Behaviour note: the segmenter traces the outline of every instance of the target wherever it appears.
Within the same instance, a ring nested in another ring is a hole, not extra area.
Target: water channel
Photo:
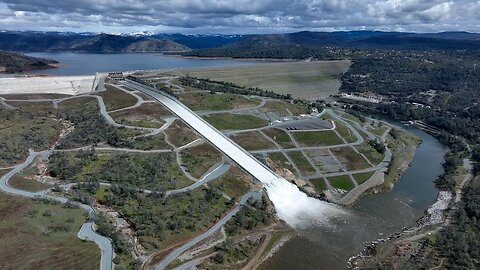
[[[358,253],[364,246],[372,241],[402,230],[403,227],[410,227],[416,225],[416,221],[422,216],[426,208],[436,200],[438,192],[434,184],[434,179],[443,173],[442,165],[447,148],[429,134],[412,127],[406,127],[407,130],[417,135],[423,140],[416,152],[411,165],[397,182],[391,192],[372,194],[362,197],[350,210],[350,216],[342,218],[330,226],[310,226],[304,229],[297,230],[299,236],[288,242],[258,269],[264,270],[279,269],[313,269],[317,270],[328,269],[346,269],[348,258]]]

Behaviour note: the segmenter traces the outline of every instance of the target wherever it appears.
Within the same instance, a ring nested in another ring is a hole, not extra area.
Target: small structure
[[[109,72],[108,75],[108,77],[114,80],[118,80],[116,81],[122,80],[124,79],[124,75],[123,72]]]
[[[341,96],[342,99],[352,100],[357,101],[373,103],[380,103],[382,100],[382,98],[378,96],[364,94],[362,93],[349,93],[351,94],[346,93],[342,93]]]

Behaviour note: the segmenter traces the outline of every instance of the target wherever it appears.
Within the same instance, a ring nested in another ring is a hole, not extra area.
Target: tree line
[[[180,83],[185,86],[188,86],[200,89],[209,91],[212,93],[220,92],[223,93],[230,93],[242,95],[253,95],[286,100],[292,100],[293,98],[291,94],[279,94],[271,90],[266,90],[256,87],[249,87],[239,86],[232,83],[231,82],[219,81],[203,78],[192,77],[187,75],[179,78]]]

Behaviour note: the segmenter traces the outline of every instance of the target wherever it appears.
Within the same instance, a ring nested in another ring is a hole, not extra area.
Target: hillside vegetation
[[[54,64],[58,64],[58,62],[54,60],[32,57],[17,53],[12,52],[0,51],[0,73],[5,72],[9,73],[14,72],[18,72],[34,70],[43,69],[55,68]]]
[[[82,35],[78,34],[64,35],[59,35],[51,33],[14,33],[6,32],[0,34],[0,49],[4,50],[25,51],[66,51],[79,52],[102,53],[125,52],[180,52],[189,51],[188,47],[162,37],[157,38],[138,36],[125,36],[105,34],[91,35]]]

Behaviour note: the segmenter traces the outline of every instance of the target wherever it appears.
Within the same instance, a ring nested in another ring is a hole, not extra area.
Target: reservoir
[[[258,61],[254,62],[245,61],[223,60],[197,59],[190,59],[156,53],[129,53],[107,54],[79,53],[66,52],[50,53],[40,53],[27,53],[27,55],[41,58],[54,59],[64,66],[56,69],[39,70],[34,73],[58,75],[92,75],[98,72],[127,71],[140,70],[166,69],[189,68],[194,68],[220,66],[242,65],[246,64],[259,63]]]
[[[401,231],[403,227],[411,227],[416,225],[416,221],[422,216],[424,212],[436,199],[438,192],[433,181],[444,172],[442,165],[447,148],[432,136],[418,129],[411,127],[406,127],[407,130],[417,135],[423,140],[416,152],[411,165],[399,180],[395,182],[393,190],[389,192],[367,195],[363,197],[350,208],[350,215],[328,227],[320,226],[297,230],[299,236],[286,243],[282,248],[258,268],[263,270],[284,269],[310,269],[314,270],[331,269],[345,269],[349,258],[359,252],[373,240],[385,237],[397,231]]]

